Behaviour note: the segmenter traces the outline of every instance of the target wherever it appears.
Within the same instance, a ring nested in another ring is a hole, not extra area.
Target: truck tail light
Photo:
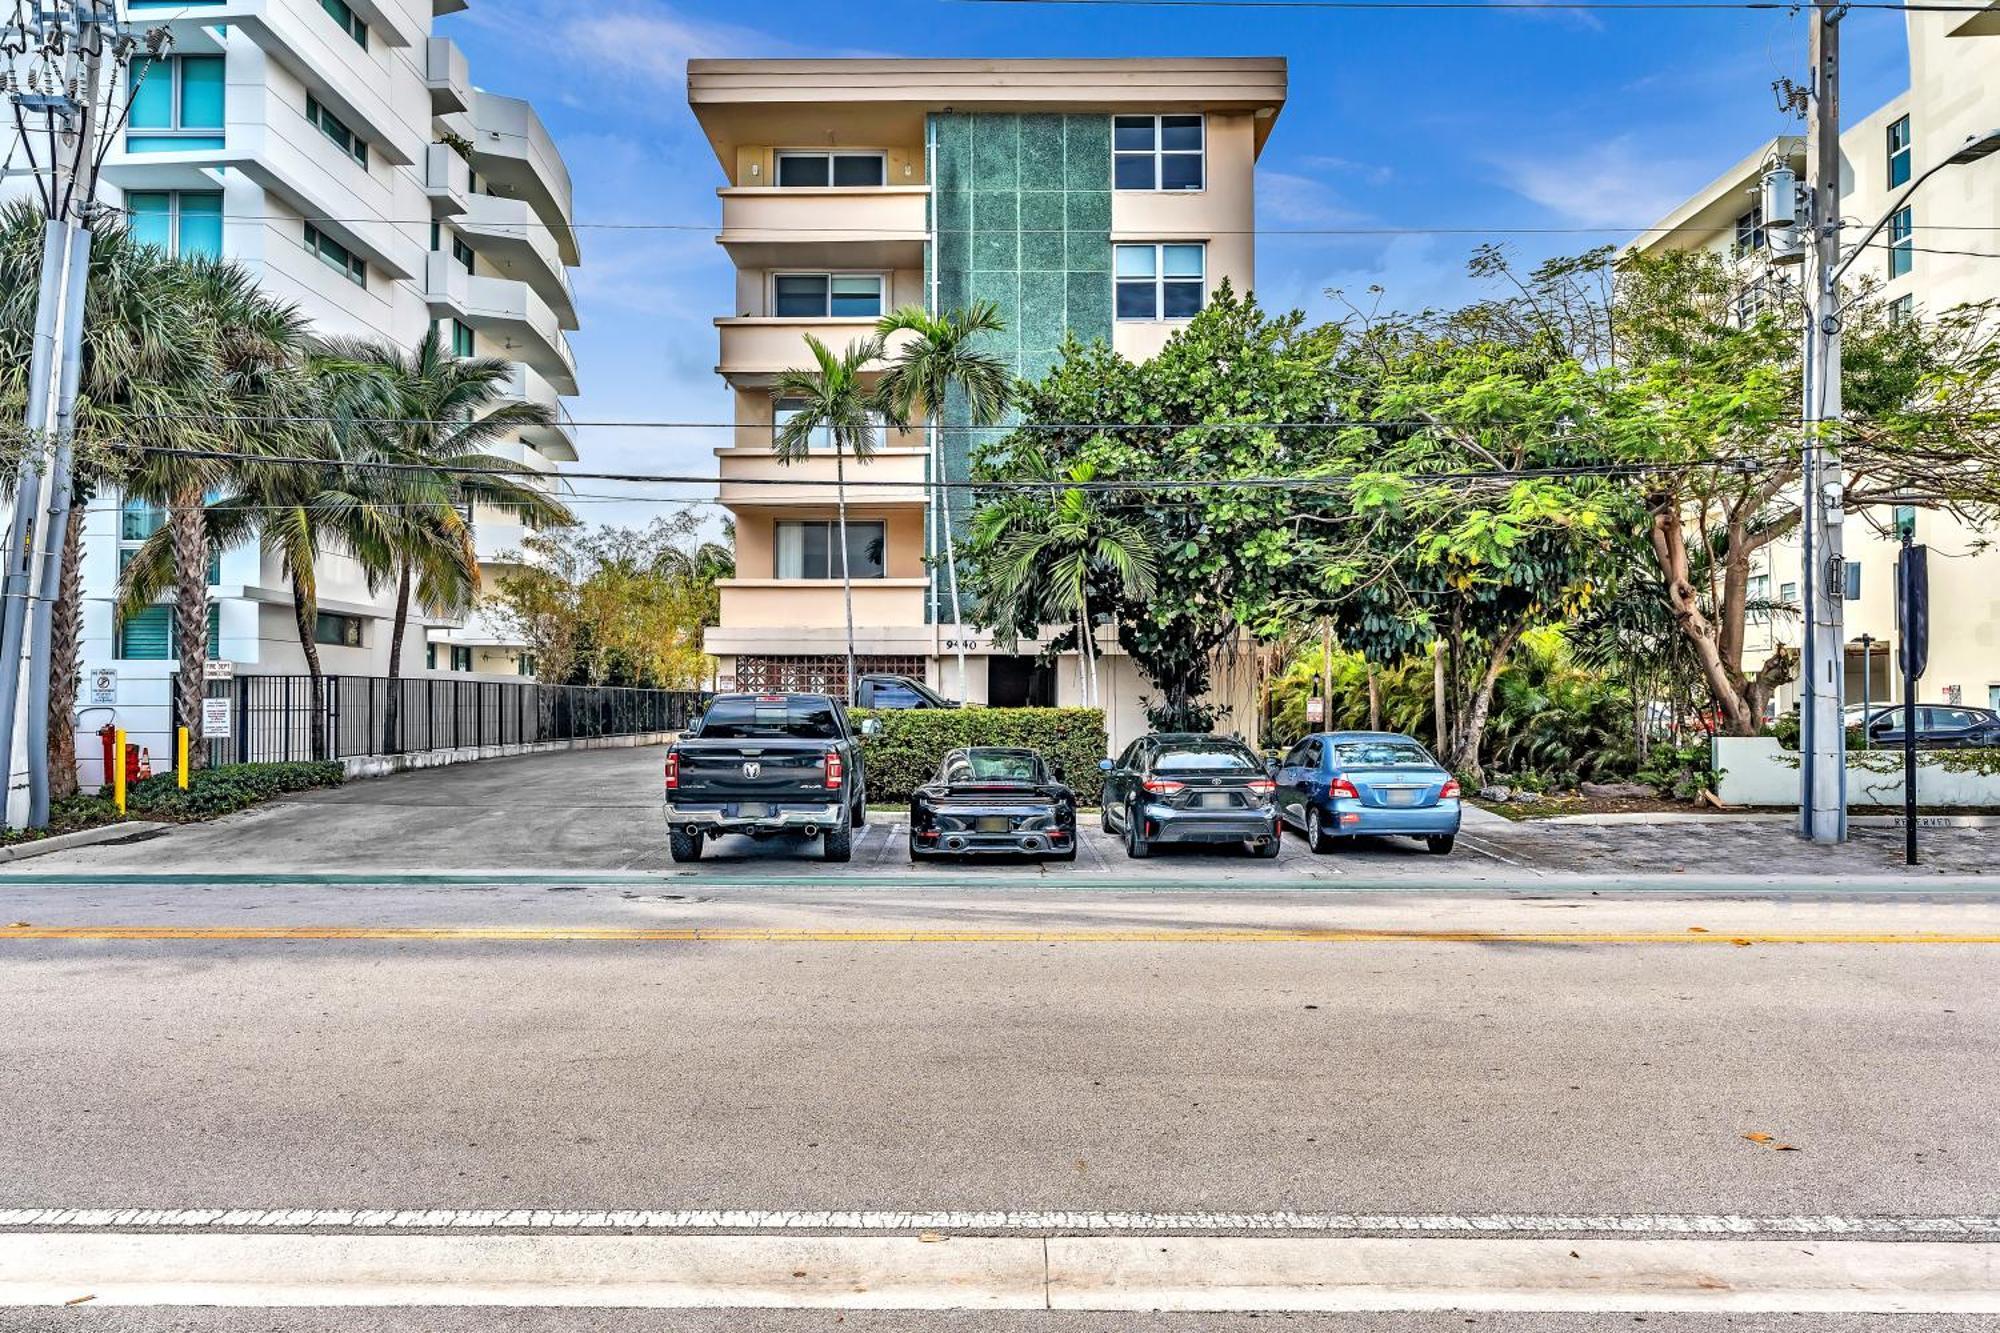
[[[1461,797],[1462,791],[1460,783],[1455,779],[1448,779],[1443,785],[1439,793],[1439,799],[1456,799]]]
[[[664,787],[668,790],[674,790],[678,788],[680,779],[679,770],[679,756],[675,753],[669,752],[665,759],[664,770]]]
[[[1146,792],[1156,795],[1169,795],[1183,791],[1186,787],[1183,782],[1172,780],[1152,778],[1144,781],[1142,785]]]
[[[1361,799],[1358,789],[1351,781],[1344,777],[1337,777],[1332,780],[1329,791],[1331,797],[1357,800]]]
[[[828,790],[839,789],[843,786],[844,776],[844,762],[839,754],[830,752],[824,758],[825,785]]]

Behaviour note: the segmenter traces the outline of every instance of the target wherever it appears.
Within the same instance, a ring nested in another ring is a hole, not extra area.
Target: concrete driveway
[[[1514,823],[1474,810],[1453,856],[1432,856],[1415,840],[1377,839],[1328,855],[1312,855],[1297,836],[1287,836],[1280,859],[1265,862],[1233,849],[1166,848],[1145,862],[1134,861],[1088,817],[1076,864],[1019,862],[933,863],[911,868],[906,856],[906,828],[896,812],[873,812],[848,866],[826,866],[813,843],[729,837],[710,845],[701,864],[680,867],[669,860],[659,813],[661,746],[531,756],[408,773],[301,795],[240,815],[123,842],[51,854],[21,864],[22,872],[134,870],[189,873],[534,870],[634,871],[682,876],[863,874],[987,878],[1105,876],[1173,884],[1420,878],[1438,882],[1519,879],[1546,875],[1668,873],[1821,876],[1902,874],[1900,833],[1891,829],[1861,829],[1847,846],[1828,850],[1800,844],[1783,823],[1718,820],[1602,825]],[[1925,830],[1927,866],[1915,873],[1985,874],[2000,846],[2000,829]]]

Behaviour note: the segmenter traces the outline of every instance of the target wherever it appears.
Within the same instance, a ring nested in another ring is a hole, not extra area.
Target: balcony
[[[434,217],[453,217],[464,214],[468,210],[470,194],[470,167],[467,161],[447,143],[433,143],[426,146],[424,178],[425,190]]]
[[[471,242],[478,253],[514,279],[527,282],[556,313],[566,330],[579,328],[568,272],[553,232],[541,222],[524,200],[473,194],[464,217],[457,224],[457,230]]]
[[[561,395],[577,392],[574,358],[555,313],[527,284],[507,279],[470,275],[452,255],[433,251],[425,256],[424,293],[434,318],[454,317],[501,345],[501,356],[527,364]]]
[[[243,33],[275,63],[286,69],[338,118],[368,141],[370,154],[392,164],[405,167],[416,162],[412,126],[394,108],[384,93],[389,84],[382,58],[359,45],[315,4],[307,8],[278,0],[227,0],[223,5],[200,11],[203,24],[231,27]],[[392,45],[408,44],[392,40],[401,34],[379,6],[356,4],[355,9]]]
[[[447,37],[431,36],[427,44],[426,85],[431,93],[433,115],[447,115],[470,110],[472,89],[467,58],[457,44]]]
[[[557,243],[564,265],[573,266],[580,262],[576,239],[571,227],[572,189],[569,174],[547,130],[529,103],[474,89],[469,115],[474,167],[493,193],[527,202]]]
[[[813,364],[812,354],[802,339],[810,333],[838,353],[852,341],[874,337],[876,318],[734,317],[714,320],[719,331],[720,357],[716,372],[733,384],[748,387],[767,385],[785,370],[805,368]],[[879,360],[868,367],[871,371],[883,368]]]
[[[575,427],[555,388],[533,368],[519,362],[510,364],[510,377],[499,386],[497,404],[527,402],[546,406],[556,413],[556,419],[547,426],[524,427],[518,434],[542,457],[553,462],[574,462],[578,458],[575,442]]]
[[[836,464],[830,452],[788,465],[767,450],[738,448],[714,450],[720,465],[720,502],[730,506],[802,506],[822,509],[837,502]],[[865,465],[849,459],[845,465],[849,504],[869,507],[922,505],[926,502],[927,450],[920,448],[889,448],[878,453]]]
[[[717,191],[722,201],[723,227],[718,239],[739,269],[763,269],[799,265],[892,269],[921,269],[927,229],[924,186],[819,189],[725,188]]]
[[[793,580],[738,578],[719,581],[721,624],[731,630],[763,628],[790,629],[832,629],[845,627],[845,611],[840,580]],[[877,578],[852,581],[854,617],[857,627],[925,626],[929,580],[924,578]]]

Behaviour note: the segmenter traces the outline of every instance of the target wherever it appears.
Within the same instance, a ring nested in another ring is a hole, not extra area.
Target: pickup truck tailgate
[[[678,756],[678,784],[674,795],[681,800],[809,800],[826,792],[825,762],[829,745],[794,741],[702,741],[697,739],[681,741],[675,748]]]

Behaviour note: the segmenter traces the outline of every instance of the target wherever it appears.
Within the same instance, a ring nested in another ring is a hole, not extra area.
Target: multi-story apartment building
[[[1054,364],[1066,333],[1140,359],[1154,354],[1226,278],[1238,292],[1253,287],[1253,169],[1287,93],[1282,59],[691,60],[688,99],[723,168],[721,244],[737,268],[735,306],[718,319],[719,372],[734,396],[735,440],[718,452],[721,499],[735,519],[738,576],[722,585],[720,623],[706,637],[726,688],[843,688],[845,636],[835,540],[832,456],[783,467],[773,457],[774,429],[790,408],[772,389],[781,371],[810,364],[804,334],[838,347],[870,334],[879,314],[908,303],[939,312],[990,299],[1007,325],[998,347],[1018,375],[1036,379]],[[858,668],[922,676],[946,693],[998,705],[1078,702],[1073,671],[1038,665],[1034,643],[1010,649],[953,618],[930,575],[945,530],[932,477],[964,481],[976,436],[948,411],[935,467],[925,432],[885,431],[875,461],[848,474],[877,484],[849,493],[849,564],[854,586]],[[1101,692],[1115,740],[1143,729],[1146,685],[1106,636]],[[1248,654],[1223,664],[1216,689],[1228,727],[1252,734],[1257,710]]]
[[[247,267],[271,294],[297,305],[320,333],[381,339],[409,349],[434,325],[459,354],[501,357],[513,364],[510,394],[555,408],[559,424],[525,432],[495,449],[549,476],[577,454],[560,398],[576,391],[575,362],[564,332],[578,326],[568,269],[578,263],[568,171],[530,104],[475,88],[460,48],[433,29],[436,16],[466,9],[462,0],[128,0],[132,23],[172,29],[172,54],[140,78],[128,123],[109,152],[102,175],[107,201],[122,206],[139,235],[177,253],[222,254]],[[120,621],[112,605],[123,556],[159,526],[163,515],[140,501],[94,504],[87,539],[84,665],[116,669],[123,720],[161,754],[174,653],[165,605]],[[252,545],[222,552],[213,571],[211,653],[251,674],[303,672],[287,582],[276,561]],[[392,598],[369,587],[354,561],[331,551],[319,567],[318,651],[328,673],[382,675],[388,663]],[[533,663],[476,614],[465,623],[413,618],[402,669],[527,674]],[[520,546],[521,529],[498,512],[473,514],[478,552],[489,581]]]
[[[2000,124],[2000,82],[1991,77],[2000,48],[2000,11],[1907,14],[1911,86],[1842,133],[1841,209],[1850,243],[1890,208],[1920,174]],[[2000,264],[1977,253],[1989,247],[1964,244],[2000,219],[2000,158],[1946,168],[1909,199],[1850,272],[1877,280],[1880,297],[1902,311],[1938,313],[1963,303],[2000,299]],[[1987,548],[1992,537],[1939,512],[1917,511],[1916,540],[1929,546],[1933,607],[1931,652],[1920,696],[1925,700],[2000,707],[2000,550]],[[1766,142],[1666,217],[1638,245],[1642,248],[1708,248],[1745,265],[1747,306],[1776,293],[1775,284],[1788,272],[1796,298],[1798,269],[1765,268],[1768,242],[1757,193],[1766,165],[1784,161],[1804,175],[1804,139],[1785,135]],[[1898,542],[1893,513],[1851,515],[1843,526],[1845,626],[1848,637],[1845,699],[1900,699],[1895,663],[1896,622],[1894,576]],[[1792,539],[1765,548],[1752,575],[1751,594],[1799,605],[1801,549]],[[1761,662],[1780,642],[1797,645],[1803,632],[1797,613],[1756,616],[1746,630],[1746,666]],[[1791,709],[1797,692],[1790,687],[1780,695],[1780,708]]]

